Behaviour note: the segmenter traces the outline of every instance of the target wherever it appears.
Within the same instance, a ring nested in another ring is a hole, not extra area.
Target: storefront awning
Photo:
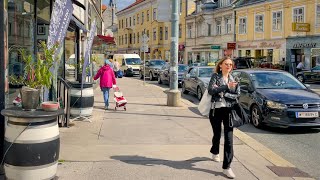
[[[115,42],[114,37],[109,36],[97,35],[98,38],[103,41],[107,44],[115,44]]]

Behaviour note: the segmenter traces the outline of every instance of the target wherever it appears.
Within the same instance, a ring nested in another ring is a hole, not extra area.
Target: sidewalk
[[[90,179],[105,180],[151,180],[170,179],[183,180],[188,179],[192,180],[227,179],[222,172],[222,162],[217,163],[210,160],[210,151],[212,134],[209,120],[197,114],[197,110],[192,103],[184,100],[181,107],[166,107],[166,95],[161,88],[154,85],[143,85],[142,81],[130,78],[118,79],[118,84],[128,101],[127,112],[120,108],[115,112],[112,91],[110,97],[111,101],[110,110],[103,110],[103,97],[98,87],[95,91],[95,105],[92,122],[74,121],[70,128],[60,128],[61,141],[60,154],[60,163],[57,175],[59,179],[74,180],[85,180]],[[300,179],[291,177],[279,177],[266,166],[275,166],[294,167],[293,165],[275,154],[264,146],[239,130],[234,129],[234,149],[235,155],[232,167],[238,179],[250,180],[255,179]],[[220,152],[223,152],[223,136],[221,140]]]

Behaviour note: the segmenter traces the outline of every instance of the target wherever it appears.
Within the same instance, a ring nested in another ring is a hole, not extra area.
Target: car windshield
[[[179,65],[178,68],[178,72],[183,72],[188,70],[188,66],[186,65]]]
[[[150,61],[150,66],[162,66],[166,64],[166,62],[164,61],[158,60],[156,61]]]
[[[126,58],[126,63],[129,65],[140,65],[141,63],[141,59],[139,58]]]
[[[211,77],[213,72],[213,68],[199,68],[199,77]]]
[[[291,74],[283,72],[256,72],[250,74],[251,78],[253,81],[253,83],[257,89],[306,89],[306,87],[300,82],[291,75]]]

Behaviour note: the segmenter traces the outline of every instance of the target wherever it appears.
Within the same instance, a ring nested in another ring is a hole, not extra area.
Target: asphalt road
[[[287,130],[276,128],[270,128],[258,129],[249,124],[239,128],[250,136],[263,144],[279,155],[293,164],[298,168],[307,173],[313,177],[320,180],[320,129],[291,129]],[[182,94],[182,98],[186,99],[195,104],[200,103],[194,95],[188,95]],[[310,84],[310,88],[319,93],[320,95],[320,84]],[[155,81],[149,81],[146,77],[146,82],[151,84],[155,84],[164,88],[168,88],[168,85],[160,85]]]

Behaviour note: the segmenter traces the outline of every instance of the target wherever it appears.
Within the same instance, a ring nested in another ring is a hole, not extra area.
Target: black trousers
[[[214,116],[212,116],[213,110],[210,111],[210,113],[209,117],[213,132],[212,145],[210,152],[215,155],[219,154],[219,150],[222,126],[221,125],[223,121],[224,129],[224,137],[225,141],[224,145],[224,149],[223,164],[222,168],[227,170],[230,166],[233,159],[233,128],[229,126],[229,114],[231,110],[230,108],[224,107],[222,108],[216,108],[214,111]]]

